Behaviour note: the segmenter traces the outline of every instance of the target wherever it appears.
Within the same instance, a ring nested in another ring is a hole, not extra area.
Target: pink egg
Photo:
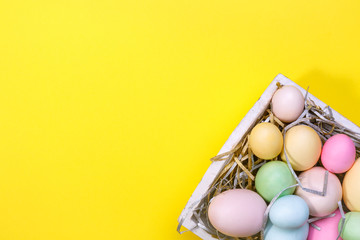
[[[342,187],[340,182],[338,178],[335,174],[328,172],[328,182],[325,196],[322,196],[308,192],[299,187],[296,188],[295,194],[299,196],[304,199],[308,206],[310,211],[310,215],[317,217],[322,217],[330,214],[337,209],[338,203],[342,198]],[[326,170],[321,167],[314,167],[310,169],[301,173],[299,176],[300,181],[305,188],[321,191],[323,190],[324,182],[324,178]]]
[[[341,218],[341,214],[338,208],[335,212],[335,216],[317,221],[313,223],[320,228],[320,231],[310,226],[309,231],[308,238],[306,239],[311,240],[325,240],[336,239],[339,233],[338,232],[338,224]],[[342,237],[338,239],[342,240]]]
[[[329,171],[335,173],[343,173],[350,169],[354,163],[356,155],[356,151],[354,143],[351,138],[344,134],[338,134],[329,138],[325,143],[322,150],[321,156],[321,160],[324,167]]]
[[[284,122],[291,122],[295,120],[300,116],[304,109],[305,102],[303,94],[295,87],[290,85],[286,85],[277,90],[273,95],[271,103],[273,112],[277,118]]]
[[[208,215],[210,222],[217,230],[226,235],[234,237],[247,237],[258,233],[262,227],[264,213],[267,207],[265,201],[254,191],[243,189],[235,189],[231,190],[228,190],[220,194],[213,198],[208,209]]]

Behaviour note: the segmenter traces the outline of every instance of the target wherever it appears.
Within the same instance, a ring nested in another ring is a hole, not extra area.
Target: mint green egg
[[[345,222],[342,234],[341,235],[342,239],[345,240],[359,240],[360,238],[360,212],[349,212],[345,214]],[[341,220],[339,221],[338,230],[340,231],[342,221]]]
[[[279,161],[270,161],[262,166],[257,173],[255,179],[255,187],[258,193],[269,203],[279,192],[285,188],[295,184],[296,181],[286,163]],[[282,193],[280,196],[283,196],[293,194],[296,188],[290,188]]]

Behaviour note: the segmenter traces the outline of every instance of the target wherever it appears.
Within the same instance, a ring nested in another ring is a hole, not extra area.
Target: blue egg
[[[271,222],[278,227],[283,228],[298,228],[304,224],[308,220],[309,214],[309,208],[305,201],[301,197],[294,195],[288,195],[282,197],[275,201],[273,205],[270,210],[269,215]]]
[[[264,234],[265,234],[265,240],[306,240],[308,235],[309,228],[309,224],[307,223],[306,223],[299,228],[281,228],[276,226],[271,223],[271,221],[268,221]]]

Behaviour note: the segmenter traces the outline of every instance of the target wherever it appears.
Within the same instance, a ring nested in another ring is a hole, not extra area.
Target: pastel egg
[[[301,197],[294,195],[288,195],[283,197],[282,197],[275,201],[271,208],[269,213],[269,217],[272,223],[278,227],[285,228],[298,228],[302,226],[308,219],[309,215],[309,209],[305,201]]]
[[[345,214],[345,221],[343,229],[341,236],[344,240],[359,240],[360,238],[360,212],[349,212]],[[338,225],[338,229],[340,232],[341,226],[341,220]]]
[[[295,184],[296,181],[286,163],[279,161],[270,161],[262,166],[257,173],[255,179],[255,184],[256,190],[266,201],[270,202],[279,192],[285,188]],[[291,194],[295,191],[295,188],[290,188],[282,193],[280,196],[283,196]]]
[[[344,202],[348,209],[352,211],[360,212],[360,160],[358,159],[357,159],[352,167],[346,174],[343,181],[343,196]]]
[[[325,143],[322,150],[321,156],[321,160],[324,167],[331,172],[336,173],[343,173],[349,170],[355,161],[356,153],[355,145],[351,138],[344,134],[336,134],[328,139]]]
[[[342,189],[341,184],[337,176],[329,172],[328,175],[328,182],[327,186],[326,195],[322,196],[308,192],[299,187],[296,188],[295,194],[303,198],[309,207],[310,215],[317,217],[322,217],[331,214],[338,207],[337,203],[341,200],[342,196]],[[300,181],[305,188],[311,189],[319,191],[323,191],[324,179],[325,174],[326,170],[321,167],[315,167],[311,169],[301,173],[299,176]]]
[[[301,92],[297,88],[293,86],[288,85],[284,86],[276,91],[272,98],[271,104],[272,106],[272,111],[277,118],[284,122],[291,122],[295,120],[300,116],[304,109],[305,101],[303,96]]]
[[[320,156],[321,152],[322,143],[320,138],[316,131],[310,127],[305,125],[298,125],[291,128],[286,132],[285,137],[285,147],[287,155],[289,159],[290,163],[294,170],[299,171],[304,171],[314,166],[317,162]],[[281,155],[282,160],[286,161],[284,150]]]
[[[208,215],[210,222],[217,230],[226,235],[233,237],[247,237],[258,233],[262,227],[264,213],[267,207],[265,201],[254,191],[243,189],[235,189],[231,190],[228,190],[218,195],[212,199],[208,209]]]
[[[309,230],[308,239],[309,240],[322,240],[333,239],[335,240],[339,234],[338,227],[339,222],[341,218],[341,214],[338,208],[335,212],[335,216],[319,220],[314,222],[314,224],[320,228],[320,230],[318,230],[310,226]],[[341,238],[338,239],[341,240]]]
[[[266,228],[264,232],[265,238],[265,240],[306,240],[307,238],[308,233],[309,229],[309,225],[307,222],[304,224],[299,228],[293,228],[295,229],[287,228],[281,228],[276,226],[271,223],[271,221],[268,221]]]
[[[270,159],[274,158],[279,155],[282,149],[283,143],[283,137],[279,129],[275,125],[270,123],[265,122],[256,125],[252,130],[250,134],[249,140],[249,144],[251,149],[256,156],[262,159]]]

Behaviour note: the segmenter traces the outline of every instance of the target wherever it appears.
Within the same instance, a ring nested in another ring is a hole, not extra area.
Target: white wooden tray
[[[259,117],[261,117],[270,104],[271,99],[277,88],[277,82],[283,85],[294,85],[303,93],[304,97],[307,91],[286,77],[279,73],[264,92],[259,99],[237,126],[221,149],[218,154],[226,152],[230,150],[242,140],[242,139],[253,126]],[[200,199],[208,190],[211,185],[223,168],[226,163],[226,159],[222,161],[216,161],[211,164],[183,210],[178,220],[180,222],[183,218],[183,226],[190,230],[202,239],[207,240],[217,240],[201,228],[197,227],[197,223],[193,220],[192,216],[193,209],[197,207]],[[333,116],[337,122],[354,131],[360,133],[360,128],[337,112],[332,108]],[[308,97],[314,101],[316,105],[317,105],[324,109],[327,105],[309,93],[308,92]]]

